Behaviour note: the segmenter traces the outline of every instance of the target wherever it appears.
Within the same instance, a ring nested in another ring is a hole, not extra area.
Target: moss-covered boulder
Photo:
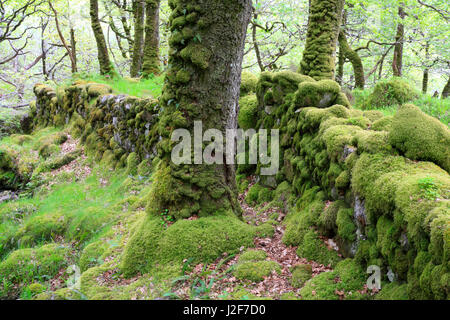
[[[431,161],[437,164],[449,172],[450,170],[450,130],[438,120],[425,114],[417,107],[411,104],[406,104],[401,107],[393,119],[389,136],[389,140],[391,144],[404,153],[406,157],[415,160],[420,160]]]
[[[326,108],[331,106],[335,104],[341,91],[341,89],[338,83],[334,81],[330,80],[322,80],[317,82],[312,82],[306,81],[299,84],[298,89],[295,96],[295,106],[299,108],[309,107]]]
[[[209,263],[220,257],[225,253],[232,254],[239,252],[240,248],[252,246],[256,228],[246,224],[233,216],[222,215],[190,220],[179,220],[172,225],[167,226],[162,219],[148,216],[143,217],[135,227],[134,233],[129,240],[123,254],[123,262],[121,268],[126,276],[130,276],[140,272],[144,273],[156,265],[161,264],[182,264],[184,259],[193,258],[192,263]]]
[[[364,104],[364,109],[371,109],[389,106],[397,105],[401,105],[405,103],[410,102],[417,98],[418,95],[414,88],[407,82],[403,79],[399,78],[394,78],[384,81],[379,81],[375,86],[372,93],[369,96],[367,100]]]

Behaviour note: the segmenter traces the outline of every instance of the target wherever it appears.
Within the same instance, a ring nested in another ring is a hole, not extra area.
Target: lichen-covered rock
[[[406,157],[415,160],[420,160],[431,161],[437,164],[449,172],[450,170],[450,130],[438,120],[425,114],[417,107],[411,104],[407,104],[402,106],[394,117],[389,136],[389,140],[392,145],[404,153]]]

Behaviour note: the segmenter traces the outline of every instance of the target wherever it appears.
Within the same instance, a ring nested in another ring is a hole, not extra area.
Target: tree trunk
[[[403,55],[404,33],[404,26],[402,22],[402,21],[399,21],[397,28],[397,32],[395,41],[396,41],[394,52],[392,65],[393,69],[393,75],[398,77],[402,77]],[[402,6],[401,5],[398,9],[398,15],[400,16],[401,20],[403,20],[406,15]]]
[[[342,87],[343,83],[344,72],[345,60],[345,56],[343,52],[343,50],[340,46],[338,58],[338,68],[336,78],[336,80]]]
[[[252,26],[252,39],[256,56],[258,65],[260,69],[261,73],[265,71],[265,69],[264,65],[262,61],[261,54],[257,40],[257,27],[255,22]],[[257,14],[254,14],[253,17],[254,20],[257,20],[258,16]]]
[[[144,78],[147,78],[149,75],[154,74],[156,75],[160,73],[159,46],[159,16],[160,0],[147,0],[146,7],[146,15],[145,38],[144,51],[142,73]]]
[[[344,57],[348,59],[351,63],[354,71],[355,85],[356,88],[364,89],[365,83],[365,78],[363,64],[361,59],[356,51],[352,50],[348,43],[345,35],[342,30],[339,34],[339,40],[340,50],[342,50]]]
[[[237,115],[244,46],[247,27],[251,17],[252,9],[252,0],[180,0],[175,3],[169,2],[173,11],[170,20],[170,26],[172,33],[170,40],[169,68],[167,72],[160,103],[163,110],[160,123],[160,133],[163,137],[159,147],[161,160],[155,174],[155,179],[149,200],[148,213],[159,215],[162,210],[167,210],[177,219],[187,218],[193,215],[206,216],[222,212],[233,212],[240,216],[241,210],[237,200],[234,165],[229,163],[208,165],[198,158],[199,152],[189,152],[193,164],[176,164],[170,159],[174,145],[171,141],[171,135],[175,129],[184,128],[194,137],[194,121],[202,121],[203,132],[209,129],[219,130],[225,137],[225,129],[237,129]],[[205,147],[200,145],[200,152]]]
[[[144,41],[144,34],[145,12],[145,0],[136,0],[134,12],[135,19],[134,36],[134,43],[132,59],[132,63],[130,73],[131,77],[135,78],[139,76],[142,68]]]
[[[94,35],[96,40],[98,52],[98,57],[100,68],[100,73],[103,75],[113,75],[113,68],[109,58],[109,56],[103,31],[100,23],[99,16],[98,0],[90,0],[90,10],[91,24]]]
[[[443,99],[447,98],[450,94],[450,76],[449,78],[446,85],[443,90],[441,97]]]
[[[423,73],[422,88],[422,93],[425,94],[427,93],[428,89],[429,72],[429,70],[430,69],[426,68]]]
[[[300,73],[310,76],[317,80],[326,79],[334,79],[335,75],[335,59],[337,42],[343,15],[344,0],[311,0],[307,36],[305,48],[302,61],[300,65]]]
[[[74,73],[78,72],[77,65],[77,56],[76,45],[75,32],[73,28],[73,26],[70,30],[70,38],[71,48],[72,60],[71,58],[72,66],[71,64],[72,69],[72,73]]]

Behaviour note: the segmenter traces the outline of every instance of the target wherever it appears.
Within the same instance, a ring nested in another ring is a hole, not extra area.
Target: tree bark
[[[131,68],[130,73],[131,77],[135,78],[139,76],[142,68],[143,55],[144,45],[144,34],[145,12],[145,0],[136,0],[135,2],[134,17],[135,15],[134,40],[134,44],[133,51]]]
[[[240,216],[241,210],[237,200],[234,165],[229,163],[209,165],[194,156],[195,152],[191,154],[192,163],[202,162],[202,164],[185,164],[176,165],[171,159],[171,153],[174,145],[171,141],[172,132],[178,128],[185,128],[194,138],[194,121],[202,121],[203,132],[209,129],[219,130],[225,137],[225,129],[237,129],[237,115],[244,46],[247,27],[252,13],[252,0],[179,0],[175,3],[169,2],[173,11],[170,20],[171,35],[170,42],[169,66],[160,102],[163,111],[160,122],[160,133],[163,137],[159,147],[161,160],[155,174],[155,179],[149,200],[148,213],[157,215],[163,210],[167,209],[177,219],[187,218],[193,215],[206,216],[218,213],[233,212]]]
[[[342,87],[343,82],[344,72],[345,60],[345,56],[342,48],[340,47],[339,51],[338,60],[338,66],[336,78],[336,80]]]
[[[146,15],[145,38],[144,51],[142,73],[144,78],[146,78],[152,74],[156,75],[160,73],[159,43],[159,16],[160,0],[147,0],[146,7]]]
[[[344,57],[348,59],[351,63],[354,71],[355,85],[356,88],[364,89],[365,83],[364,67],[361,59],[356,51],[352,50],[348,43],[345,35],[342,30],[339,34],[339,40],[340,50],[342,50]]]
[[[300,73],[310,76],[317,80],[326,79],[335,79],[335,59],[337,42],[343,15],[344,0],[311,0],[307,36],[305,48],[300,66]]]
[[[449,98],[450,92],[450,76],[449,78],[446,85],[443,90],[441,97],[443,99],[447,98],[448,96]]]
[[[96,40],[98,53],[98,57],[100,68],[100,73],[103,75],[113,75],[113,68],[109,56],[103,31],[100,23],[99,16],[98,0],[90,0],[90,10],[91,24],[94,35]]]
[[[404,26],[402,22],[402,21],[406,15],[406,14],[402,6],[399,6],[398,10],[398,14],[401,20],[399,22],[397,26],[396,43],[394,48],[393,63],[392,61],[393,75],[399,77],[403,76],[402,75],[403,59],[404,32]]]

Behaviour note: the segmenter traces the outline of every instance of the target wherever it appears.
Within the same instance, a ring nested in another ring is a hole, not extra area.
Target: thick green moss
[[[245,71],[243,71],[241,77],[240,96],[242,97],[252,93],[256,93],[256,88],[258,80],[258,77],[252,73]]]
[[[394,282],[386,284],[383,284],[382,287],[381,291],[376,295],[375,299],[378,300],[408,300],[407,285],[405,284],[401,284]]]
[[[0,278],[20,286],[32,283],[37,280],[44,281],[56,275],[61,269],[66,267],[70,262],[68,255],[71,249],[70,248],[55,244],[50,244],[37,248],[16,250],[3,261],[0,264]]]
[[[230,254],[237,253],[242,246],[247,247],[252,246],[255,233],[255,229],[232,216],[215,216],[190,220],[180,220],[166,229],[161,219],[147,216],[138,221],[134,232],[128,242],[123,255],[122,269],[125,275],[130,276],[140,272],[148,271],[157,264],[176,263],[182,264],[184,259],[193,258],[193,263],[205,263],[212,262],[226,252]]]
[[[96,241],[86,246],[83,250],[78,264],[80,268],[81,272],[83,272],[91,268],[102,264],[103,260],[102,261],[102,256],[108,248],[110,246],[104,241]]]
[[[450,172],[450,130],[438,120],[425,114],[417,107],[411,104],[407,104],[402,106],[394,117],[389,137],[390,143],[405,154],[409,159],[431,161],[437,164],[446,170]]]
[[[295,106],[301,108],[308,107],[327,108],[335,104],[337,98],[341,90],[340,86],[335,81],[329,80],[324,80],[316,82],[311,82],[307,81],[300,83],[297,91],[295,95]]]
[[[310,230],[304,236],[302,244],[298,247],[297,253],[299,257],[305,258],[311,261],[316,261],[324,265],[329,265],[334,266],[340,259],[336,251],[328,249],[322,240],[319,239],[317,232]]]
[[[295,288],[302,288],[306,281],[308,281],[312,276],[312,266],[308,264],[299,264],[294,267],[292,271],[292,276],[290,281],[291,285]]]
[[[244,262],[237,265],[235,269],[234,274],[236,278],[244,280],[249,280],[254,282],[258,282],[264,280],[264,277],[269,276],[273,272],[281,273],[281,268],[279,264],[274,261],[258,261],[254,262]]]
[[[245,130],[252,129],[256,129],[256,125],[258,118],[257,119],[258,111],[258,103],[257,99],[255,95],[248,95],[243,97],[239,100],[240,108],[238,116],[238,121],[239,127]]]
[[[338,234],[342,239],[347,241],[352,242],[356,240],[356,227],[353,221],[353,213],[354,215],[353,209],[340,209],[337,214],[336,222],[338,231]]]
[[[267,255],[268,254],[264,251],[262,250],[258,250],[250,249],[246,251],[239,257],[239,263],[251,261],[262,261],[266,259]]]
[[[373,90],[364,106],[365,109],[370,109],[388,106],[396,105],[400,105],[411,101],[415,99],[418,95],[414,88],[409,85],[406,81],[400,78],[394,78],[389,80],[377,82]]]

